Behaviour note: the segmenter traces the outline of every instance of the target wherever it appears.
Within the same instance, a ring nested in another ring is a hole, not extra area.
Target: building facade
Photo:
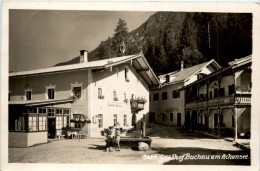
[[[239,135],[244,135],[250,132],[251,112],[251,89],[252,85],[251,76],[251,72],[252,56],[248,56],[243,58],[230,62],[228,66],[202,78],[191,84],[186,86],[181,90],[185,90],[185,126],[189,129],[209,132],[221,136],[235,136],[235,140]]]
[[[149,99],[149,86],[158,86],[159,82],[142,53],[141,54],[112,58],[106,60],[94,61],[89,62],[87,58],[87,51],[81,51],[80,62],[79,64],[60,66],[43,69],[28,71],[17,72],[9,74],[9,146],[29,146],[39,143],[47,142],[48,137],[53,138],[60,134],[64,134],[64,129],[69,128],[76,128],[87,131],[89,137],[96,137],[100,136],[103,129],[118,123],[123,127],[129,127],[133,126],[140,128],[141,120],[144,119],[149,110],[149,101],[144,101],[141,108],[137,109],[130,104],[138,99]],[[80,114],[84,116],[88,122],[82,123],[71,123],[78,119],[72,117],[76,114]]]
[[[210,60],[212,61],[207,62],[187,68],[183,68],[183,62],[181,65],[181,69],[177,71],[158,76],[161,83],[161,86],[158,88],[151,89],[150,94],[150,102],[149,123],[157,123],[167,125],[184,126],[185,116],[185,95],[183,91],[180,91],[181,88],[192,83],[198,79],[202,75],[207,75],[221,68],[214,60]]]

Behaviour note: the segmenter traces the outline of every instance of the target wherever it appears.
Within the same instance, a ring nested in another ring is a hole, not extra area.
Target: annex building
[[[158,86],[160,83],[142,53],[133,55],[119,57],[96,61],[88,61],[88,52],[83,49],[80,53],[80,62],[76,64],[60,66],[34,70],[9,73],[9,146],[23,147],[27,147],[35,144],[47,142],[48,138],[54,138],[58,135],[65,134],[63,130],[72,129],[84,130],[89,137],[96,137],[100,136],[103,129],[119,123],[121,127],[135,127],[140,128],[140,121],[145,118],[149,111],[149,87]]]
[[[251,80],[252,71],[251,67],[252,63],[252,55],[229,62],[228,66],[220,69],[208,75],[201,77],[196,81],[182,88],[184,94],[185,92],[185,125],[188,129],[202,131],[220,136],[232,136],[236,139],[239,137],[250,137],[251,121],[251,98],[252,78]]]
[[[210,61],[190,67],[184,68],[184,64],[185,63],[181,62],[181,66],[179,70],[158,76],[161,83],[160,87],[151,89],[150,92],[150,104],[149,123],[157,123],[167,125],[184,126],[185,118],[185,96],[184,91],[180,91],[183,87],[188,85],[194,82],[203,76],[213,73],[221,68],[214,60],[210,60]]]

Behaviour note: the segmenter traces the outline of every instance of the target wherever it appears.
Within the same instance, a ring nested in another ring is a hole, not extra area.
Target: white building
[[[149,100],[145,103],[145,99],[149,99],[149,86],[158,86],[159,82],[146,60],[143,54],[139,54],[119,57],[96,61],[88,61],[88,56],[87,51],[81,51],[81,58],[80,63],[76,64],[26,71],[9,73],[9,146],[30,146],[38,143],[47,142],[47,137],[54,137],[59,134],[63,134],[64,129],[72,127],[76,129],[82,129],[87,131],[89,137],[95,137],[100,136],[103,129],[113,125],[118,122],[122,127],[129,127],[133,125],[140,129],[140,121],[149,111]],[[75,121],[78,118],[73,118],[73,114],[82,114],[87,121],[92,122],[88,124],[84,123],[70,123],[71,119]],[[139,102],[137,106],[131,105],[135,102]]]
[[[150,105],[149,122],[159,123],[161,124],[168,125],[183,126],[185,120],[184,116],[185,112],[185,96],[183,91],[180,91],[180,89],[194,82],[199,78],[209,74],[221,68],[213,59],[211,61],[196,65],[191,67],[185,68],[183,62],[181,64],[181,69],[176,71],[161,75],[159,77],[161,84],[160,88],[151,89],[150,94]]]

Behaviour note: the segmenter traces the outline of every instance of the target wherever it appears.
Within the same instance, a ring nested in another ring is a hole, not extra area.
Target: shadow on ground
[[[217,139],[214,137],[210,136],[194,132],[192,132],[183,128],[184,127],[177,127],[169,126],[153,125],[153,126],[147,134],[149,136],[154,137],[158,137],[164,139],[164,138],[171,139],[188,139],[192,140],[197,139]]]
[[[227,150],[209,149],[201,148],[183,147],[179,147],[177,148],[152,148],[152,150],[156,152],[154,153],[163,158],[166,157],[174,155],[181,156],[185,155],[186,156],[195,156],[199,154],[200,155],[208,155],[210,159],[192,159],[188,157],[180,163],[177,159],[173,159],[169,161],[164,162],[163,164],[166,165],[250,165],[250,150],[231,151]],[[246,159],[229,159],[225,158],[221,159],[211,159],[212,154],[213,156],[220,155],[221,157],[224,155],[229,155],[233,156],[242,155],[246,155],[249,157]]]

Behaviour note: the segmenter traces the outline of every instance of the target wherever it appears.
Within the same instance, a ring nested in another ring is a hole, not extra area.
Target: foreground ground
[[[113,152],[104,152],[104,146],[105,144],[104,139],[87,139],[79,141],[80,140],[61,140],[49,141],[48,143],[26,148],[9,148],[9,162],[24,163],[80,163],[103,164],[110,163],[117,164],[115,163],[126,164],[172,164],[176,165],[180,164],[203,165],[201,164],[212,165],[250,165],[250,150],[242,150],[231,143],[233,142],[228,142],[222,139],[217,139],[196,133],[192,133],[180,128],[154,125],[153,128],[148,129],[152,140],[152,148],[147,151],[136,151],[129,148],[122,148],[120,152],[115,151]],[[243,159],[234,159],[238,157],[243,157]]]

